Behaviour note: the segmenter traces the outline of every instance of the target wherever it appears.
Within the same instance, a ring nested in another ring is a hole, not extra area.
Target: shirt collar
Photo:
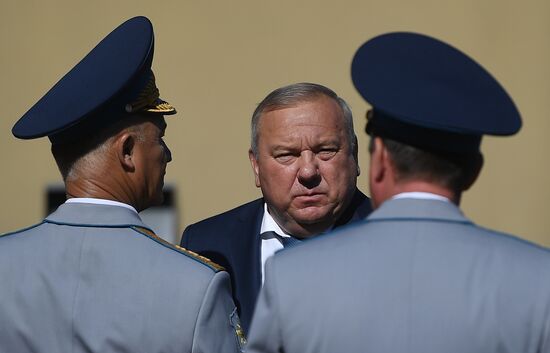
[[[422,199],[426,199],[437,200],[447,202],[451,202],[449,199],[443,196],[437,194],[426,192],[404,192],[393,196],[391,199],[401,199],[405,198]]]
[[[260,230],[260,234],[266,233],[267,232],[272,231],[283,237],[289,237],[292,236],[283,231],[281,227],[277,224],[273,217],[270,214],[266,203],[264,203],[264,212]]]
[[[260,231],[260,235],[270,231],[274,232],[278,235],[284,237],[292,237],[293,235],[287,233],[278,225],[274,219],[270,214],[267,205],[264,201],[264,212],[261,225]],[[331,227],[321,234],[323,234],[331,231],[335,227]]]
[[[84,203],[95,204],[106,205],[123,207],[128,209],[131,210],[137,214],[138,214],[137,210],[132,206],[121,202],[111,200],[96,198],[70,198],[65,201],[65,203]]]

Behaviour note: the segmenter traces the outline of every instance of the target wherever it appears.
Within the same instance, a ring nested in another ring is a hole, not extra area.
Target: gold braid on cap
[[[169,114],[174,114],[176,111],[174,107],[168,103],[159,98],[159,91],[155,83],[155,76],[151,70],[151,77],[134,102],[125,105],[125,109],[128,113],[145,112]]]

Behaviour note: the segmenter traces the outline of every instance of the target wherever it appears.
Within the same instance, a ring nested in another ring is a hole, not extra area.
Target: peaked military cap
[[[168,103],[160,99],[151,67],[154,49],[154,37],[152,23],[146,17],[135,17],[123,23],[107,36],[86,56],[44,95],[13,127],[12,132],[17,138],[30,139],[48,136],[53,144],[75,140],[84,134],[90,134],[130,114],[159,114],[168,115],[176,113],[175,109]]]
[[[363,98],[373,106],[373,110],[368,114],[367,133],[389,138],[423,149],[456,155],[478,154],[482,135],[512,135],[522,127],[520,115],[513,101],[501,85],[487,71],[471,58],[457,49],[441,41],[425,35],[405,32],[396,32],[378,36],[366,42],[357,50],[352,63],[352,79],[356,88]]]

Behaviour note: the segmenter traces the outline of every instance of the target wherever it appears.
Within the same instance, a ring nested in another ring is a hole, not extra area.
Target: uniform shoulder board
[[[186,249],[182,247],[171,243],[165,240],[158,236],[152,231],[146,228],[135,226],[131,228],[140,233],[145,235],[150,238],[163,245],[187,256],[209,267],[216,272],[225,271],[224,267],[212,261],[206,257],[200,255],[192,251]]]

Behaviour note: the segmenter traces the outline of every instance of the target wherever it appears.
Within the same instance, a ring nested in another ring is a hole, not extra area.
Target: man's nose
[[[298,179],[300,183],[308,188],[312,188],[318,185],[321,180],[321,176],[319,172],[319,168],[318,161],[314,153],[307,151],[302,153],[300,157],[300,168],[298,172]]]

